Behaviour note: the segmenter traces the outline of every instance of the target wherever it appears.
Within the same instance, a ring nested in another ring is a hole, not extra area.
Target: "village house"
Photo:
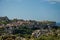
[[[41,35],[41,31],[39,30],[35,30],[32,34],[32,36],[37,38]]]
[[[32,34],[32,36],[37,38],[42,35],[47,35],[45,34],[50,32],[46,29],[47,30],[42,29],[44,30],[35,30]]]
[[[4,27],[6,32],[9,33],[13,33],[15,29],[18,29],[18,25],[17,24],[13,24],[11,23],[9,24],[8,24]]]
[[[32,33],[32,37],[33,36],[37,38],[42,34],[50,33],[51,31],[51,26],[49,25],[47,25],[47,29],[45,29],[41,26],[42,27],[38,30],[36,30]]]

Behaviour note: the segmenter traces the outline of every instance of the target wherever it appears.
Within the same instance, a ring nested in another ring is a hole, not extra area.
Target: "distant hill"
[[[0,17],[0,21],[7,21],[5,22],[9,21],[9,19],[6,15],[5,17]]]
[[[60,23],[56,23],[57,26],[60,26]]]
[[[6,16],[2,17],[0,17],[0,24],[5,24],[5,25],[10,22],[9,18]]]
[[[8,24],[12,25],[13,23],[13,26],[19,25],[18,26],[22,25],[23,27],[23,25],[28,26],[31,28],[31,27],[40,28],[46,28],[48,26],[55,26],[56,24],[56,22],[52,21],[39,21],[33,20],[29,20],[17,19],[12,19],[14,20],[9,19],[6,15],[5,17],[0,17],[0,24],[2,25],[3,24],[7,25]]]

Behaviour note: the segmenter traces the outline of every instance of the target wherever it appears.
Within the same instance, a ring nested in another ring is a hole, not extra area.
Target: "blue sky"
[[[0,16],[7,16],[11,19],[16,18],[28,20],[30,19],[33,20],[40,20],[40,21],[44,20],[48,20],[53,21],[60,22],[60,0],[0,0]]]

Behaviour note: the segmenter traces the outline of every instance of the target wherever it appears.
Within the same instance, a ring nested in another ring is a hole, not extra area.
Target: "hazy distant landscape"
[[[60,0],[0,0],[0,40],[60,40]]]
[[[56,23],[57,26],[60,26],[60,23]]]

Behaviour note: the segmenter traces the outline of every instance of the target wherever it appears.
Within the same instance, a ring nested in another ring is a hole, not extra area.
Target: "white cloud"
[[[56,2],[60,2],[60,0],[48,0],[46,1],[51,1],[52,3],[52,1]]]
[[[54,2],[60,2],[60,0],[45,0],[43,1]]]
[[[60,0],[42,0],[40,1],[48,2],[52,4],[60,3]]]

